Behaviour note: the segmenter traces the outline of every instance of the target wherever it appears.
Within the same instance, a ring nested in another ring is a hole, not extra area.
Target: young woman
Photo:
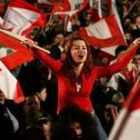
[[[94,83],[97,78],[100,78],[106,76],[110,76],[115,73],[121,70],[132,58],[138,45],[140,45],[140,38],[136,39],[129,50],[126,51],[117,61],[113,64],[109,66],[100,67],[96,67],[92,65],[92,59],[89,44],[83,38],[79,37],[73,37],[69,42],[69,46],[67,50],[67,54],[65,60],[63,60],[63,64],[61,61],[55,60],[45,53],[35,48],[32,49],[33,53],[42,61],[55,72],[57,77],[58,83],[58,114],[62,109],[73,106],[77,106],[82,109],[91,113],[92,114],[94,119],[97,123],[97,129],[99,133],[100,140],[105,140],[106,136],[94,112],[94,109],[90,100],[90,96]],[[32,46],[31,44],[27,42],[28,46]]]

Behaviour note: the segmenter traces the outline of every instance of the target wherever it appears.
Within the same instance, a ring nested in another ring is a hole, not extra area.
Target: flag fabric
[[[106,47],[100,49],[103,51],[108,53],[112,55],[114,55],[115,49],[120,45],[125,44],[126,46],[126,41],[124,35],[124,34],[120,20],[117,10],[117,6],[116,5],[115,0],[90,0],[89,3],[90,9],[92,9],[95,11],[92,13],[92,17],[91,19],[94,23],[98,22],[96,23],[101,23],[102,20],[107,18],[111,16],[114,16],[113,23],[110,22],[108,25],[109,27],[111,24],[111,28],[109,28],[113,31],[112,28],[114,28],[114,31],[117,31],[117,35],[119,32],[120,40],[119,38],[120,42],[119,44],[119,42],[116,44],[115,42],[118,41],[118,37],[116,39],[114,38],[115,33],[113,32],[112,33],[110,37],[106,41],[108,42],[104,42],[103,47],[105,43],[106,45]],[[100,34],[102,37],[105,32],[109,35],[109,31],[108,34],[107,31],[104,26],[104,28],[102,28],[102,32],[100,29],[101,33]],[[113,40],[115,41],[114,44],[113,45]],[[112,26],[114,23],[114,27]],[[111,38],[112,35],[112,40]],[[97,29],[99,29],[98,27]],[[101,41],[100,39],[99,41]],[[111,45],[112,43],[112,47]]]
[[[54,14],[63,15],[67,15],[71,16],[76,14],[82,10],[84,9],[88,2],[87,0],[64,0],[60,5],[56,4],[58,5],[55,4],[52,12]]]
[[[91,51],[93,58],[94,64],[97,65],[109,65],[111,61],[115,59],[116,58],[112,55],[106,52],[101,50],[102,49],[91,47]]]
[[[38,27],[46,25],[45,24],[46,20],[45,16],[41,10],[26,2],[27,1],[19,0],[13,0],[11,1],[10,1],[4,17],[4,21],[2,25],[2,28],[8,30],[9,30],[17,34],[23,35],[25,36],[29,35],[29,34],[33,29]]]
[[[76,33],[84,37],[92,46],[100,48],[105,51],[108,51],[105,49],[109,48],[109,49],[111,48],[112,50],[112,46],[117,47],[115,46],[125,44],[124,40],[120,31],[114,15],[112,15],[97,22],[92,24],[87,27],[83,29],[81,29]],[[112,51],[108,52],[113,55],[114,55],[114,52]]]
[[[33,60],[33,56],[29,49],[28,49],[22,44],[21,43],[21,42],[14,38],[0,31],[0,60],[5,64],[7,68],[11,70],[24,63]]]
[[[38,2],[37,0],[38,4],[42,4],[53,5],[52,1],[50,0],[38,0]]]
[[[4,13],[5,7],[4,5],[0,3],[0,13]]]
[[[128,99],[127,97],[126,103],[123,108],[120,112],[120,113],[113,127],[109,136],[109,140],[139,140],[140,138],[139,128],[140,124],[140,76],[135,83],[129,94]]]
[[[121,23],[120,18],[118,13],[117,8],[115,1],[116,0],[107,0],[108,4],[108,11],[109,13],[107,14],[111,15],[115,15],[116,20],[118,24],[120,30],[123,36],[125,43],[126,41],[125,40],[124,33]]]
[[[100,21],[98,20],[102,19],[102,15],[101,4],[101,0],[89,0],[89,8],[90,10],[92,15],[91,18],[92,21],[95,22]]]
[[[0,60],[0,88],[3,92],[5,95],[6,99],[13,100],[17,103],[19,103],[23,101],[24,101],[24,95],[20,86],[19,82],[17,80],[10,72],[2,62]]]

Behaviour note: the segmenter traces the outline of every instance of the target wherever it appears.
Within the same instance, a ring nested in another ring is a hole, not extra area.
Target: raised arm
[[[118,72],[122,70],[122,68],[124,68],[127,64],[133,57],[138,47],[140,47],[140,38],[136,38],[138,39],[135,39],[131,45],[129,46],[127,50],[121,53],[118,57],[111,65],[102,67],[101,69],[100,67],[96,69],[98,69],[98,77],[101,78],[99,77],[104,77],[113,75],[113,74]]]
[[[138,47],[140,47],[140,37],[136,39],[135,39],[132,44],[131,43],[127,50],[120,53],[118,57],[119,58],[123,57],[126,53],[127,54],[131,53],[132,50],[133,52],[134,53],[135,53]],[[134,55],[134,54],[133,54],[133,55]]]
[[[37,58],[42,62],[48,66],[52,71],[56,72],[60,70],[63,66],[63,63],[61,61],[53,59],[48,53],[48,52],[44,50],[40,47],[35,44],[34,42],[30,41],[26,41],[25,43],[27,47],[31,48],[31,52],[32,51],[34,56]]]
[[[42,61],[44,63],[52,70],[55,72],[59,71],[63,66],[63,63],[61,61],[53,59],[50,55],[49,57],[49,54],[46,53],[41,50],[39,50],[35,48],[32,49],[32,50],[35,56],[36,57]]]

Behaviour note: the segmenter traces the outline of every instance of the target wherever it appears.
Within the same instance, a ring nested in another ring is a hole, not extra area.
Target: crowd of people
[[[129,94],[130,90],[139,76],[140,68],[140,2],[131,0],[116,0],[117,8],[121,21],[124,32],[124,36],[126,40],[127,44],[118,46],[115,51],[115,57],[107,60],[102,55],[102,58],[95,58],[95,52],[97,57],[100,51],[92,46],[82,37],[75,34],[75,31],[92,23],[91,18],[91,12],[87,9],[85,9],[76,16],[71,19],[72,27],[66,30],[64,19],[56,15],[52,15],[47,22],[44,28],[40,28],[34,31],[33,39],[24,43],[34,56],[34,60],[23,64],[15,69],[11,70],[11,72],[19,81],[25,96],[25,101],[17,104],[10,100],[6,99],[2,90],[0,88],[0,126],[1,138],[13,140],[92,140],[106,140],[115,121]],[[50,54],[47,53],[34,47],[37,43],[41,47],[48,50]],[[26,1],[35,5],[37,1]]]

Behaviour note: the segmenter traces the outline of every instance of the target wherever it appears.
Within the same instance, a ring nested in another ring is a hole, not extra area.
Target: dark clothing
[[[60,59],[61,57],[61,52],[59,48],[58,49],[58,45],[55,45],[51,47],[50,52],[50,56],[54,58],[56,60]]]
[[[8,113],[6,106],[2,104],[0,104],[0,132],[1,140],[2,140],[3,137],[3,140],[14,140],[14,131],[13,128],[14,130],[12,122]]]

